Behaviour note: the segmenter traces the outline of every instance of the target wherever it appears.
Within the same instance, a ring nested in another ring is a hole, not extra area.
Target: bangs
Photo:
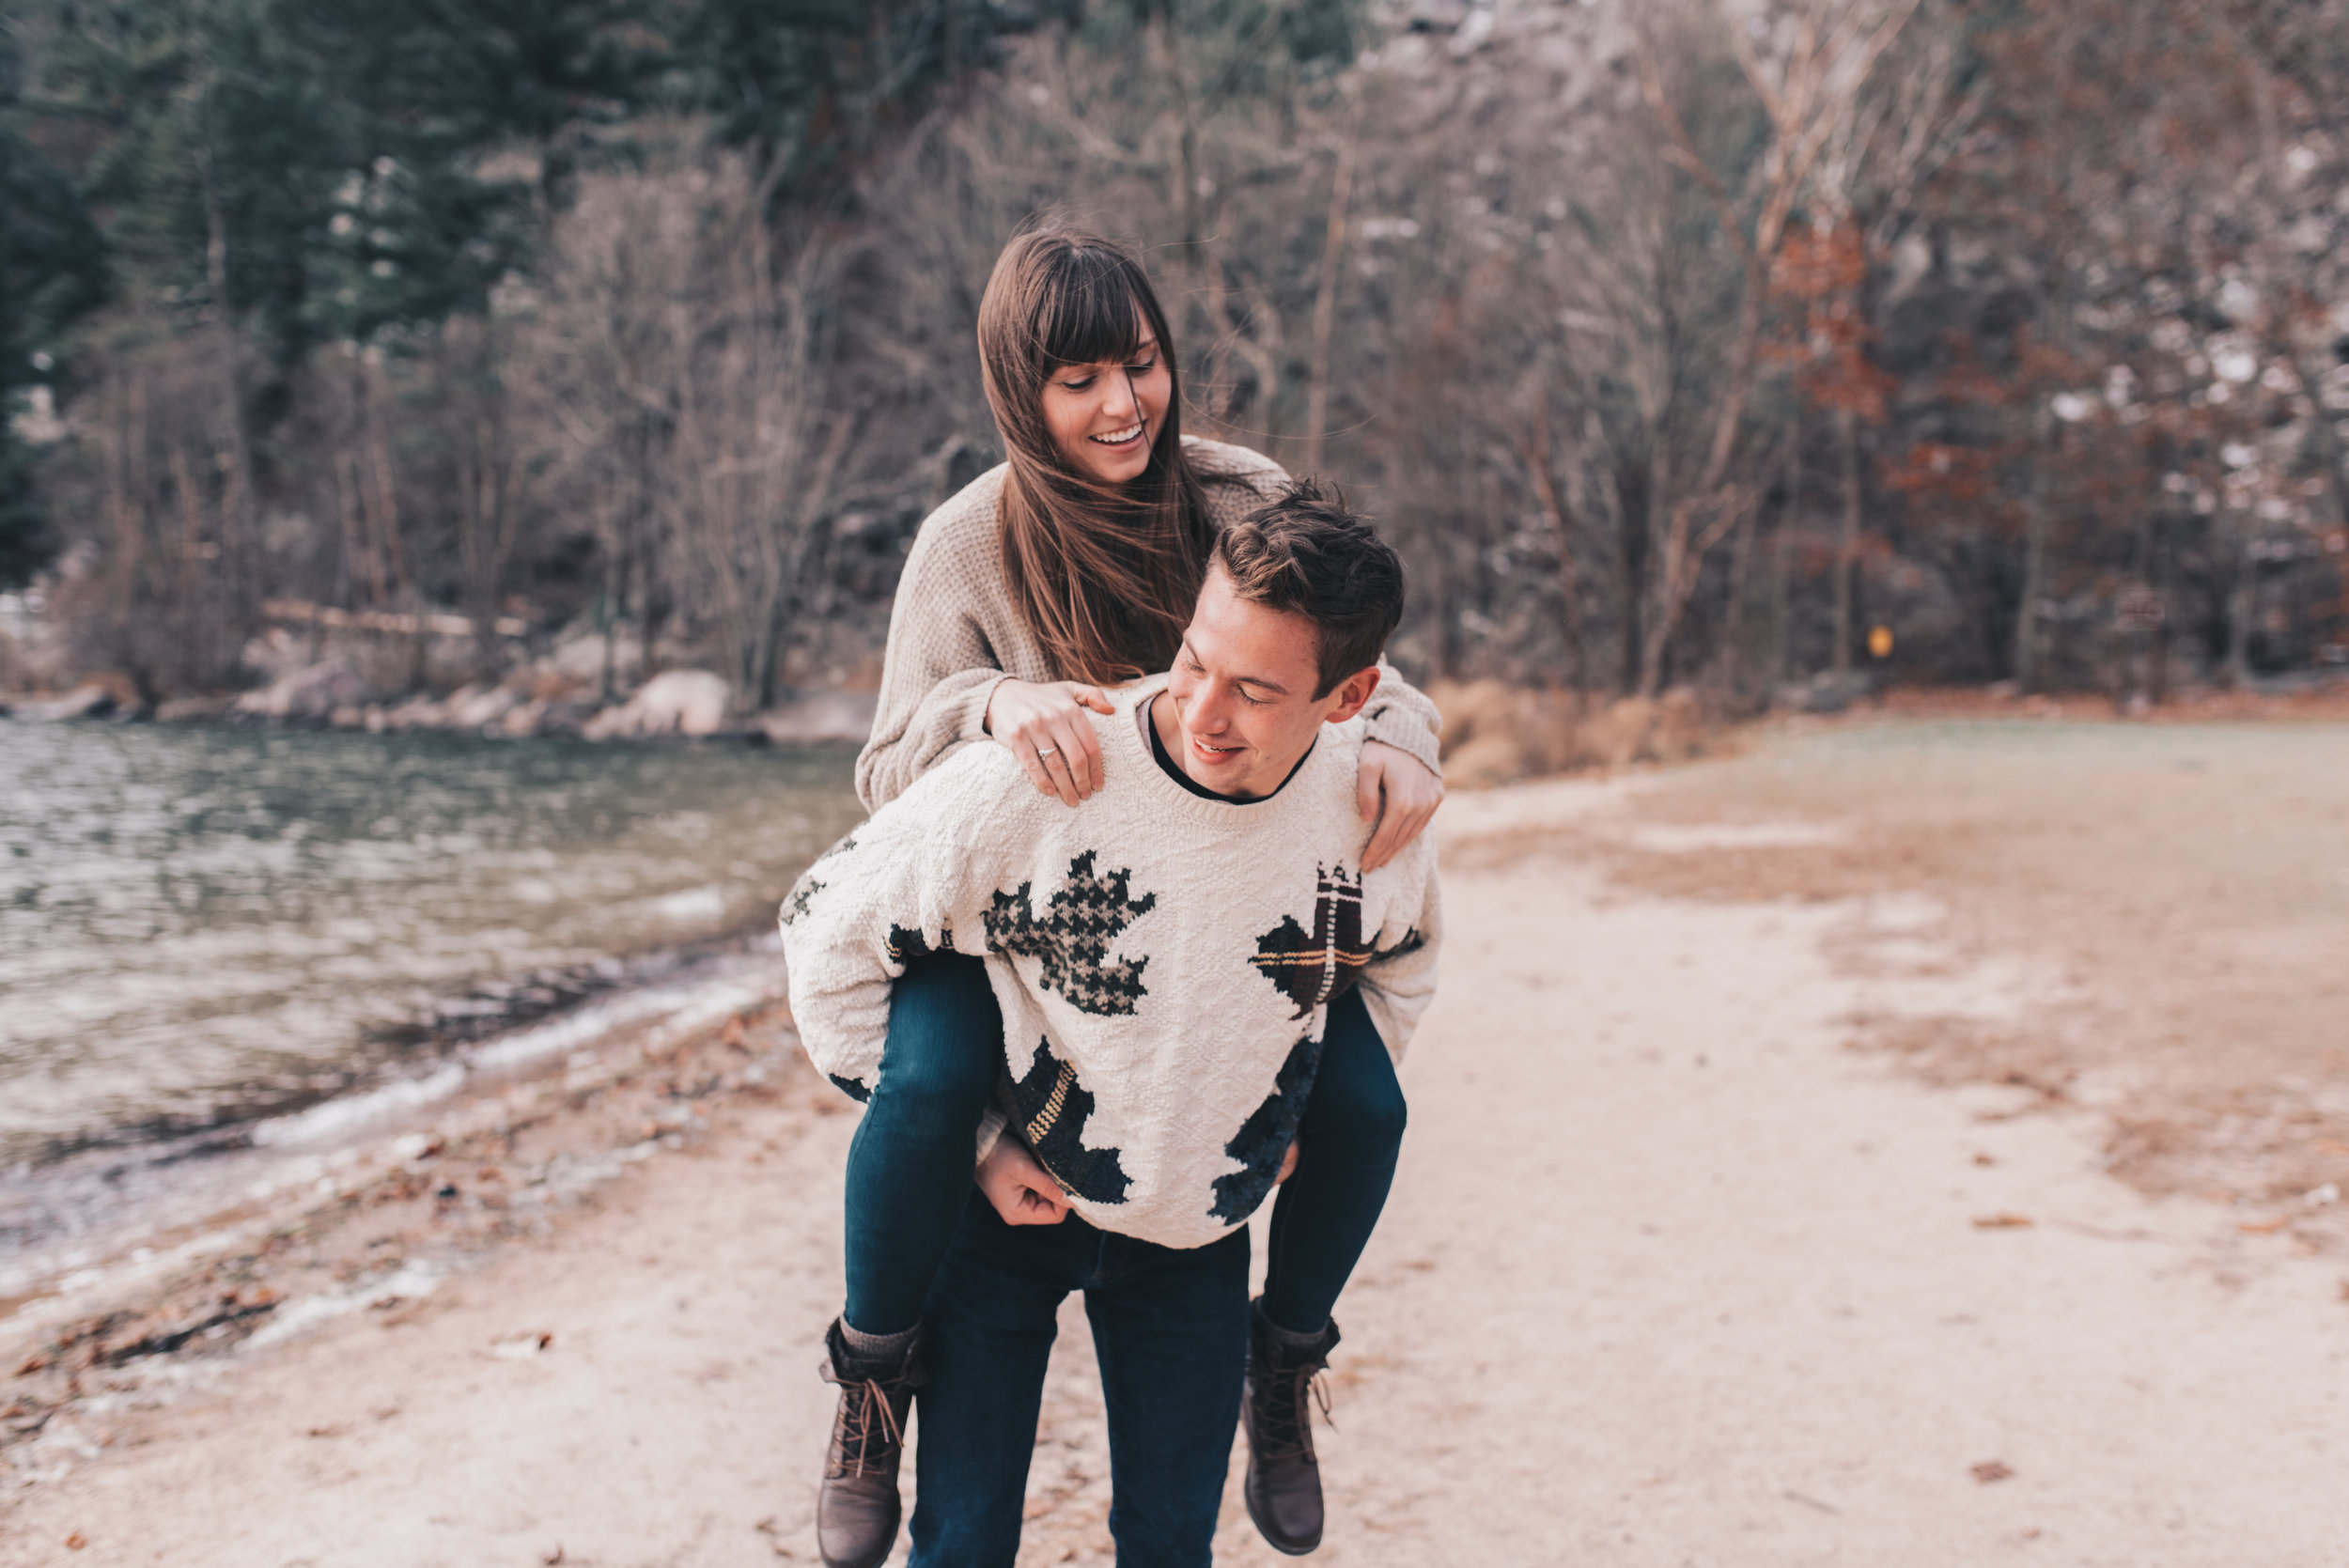
[[[1129,359],[1148,330],[1140,282],[1127,257],[1103,249],[1073,248],[1062,254],[1056,276],[1045,289],[1034,327],[1034,346],[1046,361],[1060,365],[1112,363]]]

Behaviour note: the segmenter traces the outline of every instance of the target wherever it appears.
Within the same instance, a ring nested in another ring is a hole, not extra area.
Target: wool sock
[[[1310,1349],[1319,1347],[1329,1332],[1330,1325],[1327,1319],[1321,1327],[1312,1332],[1299,1332],[1287,1328],[1269,1317],[1259,1299],[1256,1308],[1256,1314],[1276,1343],[1289,1349]]]
[[[843,1343],[858,1361],[894,1366],[902,1362],[919,1331],[919,1325],[893,1334],[879,1335],[866,1333],[855,1327],[844,1316],[839,1320]]]

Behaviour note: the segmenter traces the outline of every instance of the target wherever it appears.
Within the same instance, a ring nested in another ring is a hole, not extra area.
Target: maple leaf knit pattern
[[[856,766],[856,787],[866,808],[876,810],[908,789],[915,779],[972,742],[988,741],[984,716],[996,685],[1007,675],[1035,684],[1056,679],[1040,644],[1020,620],[1005,576],[997,506],[1007,467],[1000,465],[972,480],[924,520],[907,558],[893,610],[876,719]],[[1202,478],[1221,477],[1204,486],[1214,526],[1225,527],[1269,501],[1288,476],[1277,463],[1245,447],[1186,436],[1184,449]],[[1432,702],[1382,661],[1382,680],[1363,716],[1369,737],[1403,750],[1439,772],[1439,716]]]
[[[1174,1248],[1215,1242],[1263,1203],[1312,1089],[1331,997],[1358,984],[1382,1037],[1398,1061],[1434,988],[1441,920],[1433,836],[1424,833],[1389,864],[1364,877],[1358,867],[1370,831],[1355,809],[1363,720],[1323,728],[1313,752],[1275,797],[1243,805],[1192,795],[1156,764],[1143,724],[1160,675],[1117,691],[1113,715],[1091,715],[1105,754],[1104,787],[1073,810],[1036,791],[1005,749],[969,747],[925,775],[813,866],[784,903],[782,926],[794,1018],[816,1066],[859,1099],[875,1079],[885,1041],[893,982],[912,956],[943,950],[982,954],[1005,1022],[1002,1097],[1009,1123],[1097,1227]]]

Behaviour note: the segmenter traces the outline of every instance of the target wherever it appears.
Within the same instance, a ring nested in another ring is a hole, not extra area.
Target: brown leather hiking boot
[[[1323,1498],[1311,1425],[1309,1400],[1318,1401],[1325,1418],[1329,1411],[1327,1391],[1316,1379],[1340,1337],[1333,1321],[1313,1343],[1300,1345],[1283,1338],[1265,1316],[1259,1300],[1252,1307],[1250,1360],[1245,1388],[1242,1423],[1251,1453],[1242,1488],[1248,1513],[1264,1537],[1277,1551],[1296,1557],[1311,1553],[1320,1545],[1324,1525]]]
[[[859,1361],[848,1352],[836,1320],[825,1336],[829,1358],[820,1374],[842,1389],[817,1502],[817,1543],[824,1568],[879,1568],[894,1544],[902,1515],[897,1476],[904,1450],[905,1425],[914,1390],[926,1382],[918,1333],[901,1363],[895,1366]]]

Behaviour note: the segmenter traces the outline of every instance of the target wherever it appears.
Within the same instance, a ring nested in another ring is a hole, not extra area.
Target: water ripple
[[[492,981],[674,944],[763,919],[804,863],[858,818],[846,753],[488,742],[454,737],[0,722],[0,1166],[127,1126],[193,1126],[355,1080],[414,1036],[398,1029],[434,1002]]]

